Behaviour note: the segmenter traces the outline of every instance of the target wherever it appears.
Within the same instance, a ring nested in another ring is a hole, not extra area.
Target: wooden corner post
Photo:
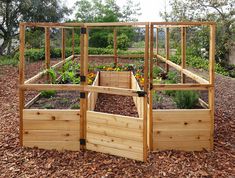
[[[49,27],[45,27],[45,68],[48,69],[50,68],[50,29]],[[50,79],[49,74],[47,74],[47,81],[51,80]]]
[[[149,69],[150,74],[150,78],[149,95],[149,115],[148,119],[149,117],[148,124],[148,129],[149,135],[148,133],[149,140],[148,138],[149,144],[149,149],[152,150],[153,148],[153,122],[152,115],[153,117],[152,112],[152,101],[153,89],[152,91],[153,83],[153,66],[154,50],[154,25],[151,24],[150,27],[150,63],[149,67],[150,65],[150,71]]]
[[[60,29],[62,30],[62,43],[61,56],[62,60],[65,60],[65,29],[64,28]]]
[[[209,96],[209,107],[211,114],[211,145],[211,150],[213,149],[214,141],[214,106],[215,82],[215,63],[215,41],[216,29],[216,25],[212,24],[214,25],[210,25],[210,43],[209,60],[209,83],[211,84],[211,88],[210,86],[208,94]]]
[[[144,66],[144,91],[147,92],[147,93],[144,98],[144,107],[143,124],[143,160],[146,161],[147,159],[147,108],[148,110],[147,105],[148,87],[149,82],[148,81],[148,69],[149,51],[149,24],[145,26],[145,49]]]
[[[85,80],[86,81],[81,81],[81,85],[84,86],[88,85],[87,84],[88,65],[88,29],[86,26],[82,26],[81,28],[80,45],[80,76],[84,76]],[[88,101],[87,103],[88,92],[83,92],[85,91],[81,92],[80,103],[80,139],[86,139],[86,116]],[[86,147],[85,145],[81,145],[81,149],[85,149]]]
[[[20,24],[20,50],[19,72],[19,85],[24,85],[25,75],[25,59],[24,55],[25,47],[25,26],[22,24]],[[25,101],[24,91],[20,86],[19,89],[19,117],[20,121],[19,128],[19,132],[20,146],[23,146],[23,112]]]
[[[166,60],[169,60],[170,56],[170,49],[169,34],[169,28],[166,28],[165,33],[165,48],[166,56]],[[165,64],[165,70],[168,74],[169,70],[169,66],[166,62]]]
[[[186,27],[181,27],[181,65],[182,69],[185,69],[186,65]],[[181,83],[185,83],[185,76],[186,78],[185,74],[183,74],[182,70],[181,72]]]
[[[117,30],[118,29],[114,28],[113,33],[113,40],[114,54],[114,63],[116,67],[118,62],[117,59]]]

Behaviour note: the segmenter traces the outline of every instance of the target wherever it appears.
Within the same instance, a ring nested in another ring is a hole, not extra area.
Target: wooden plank
[[[158,129],[158,130],[154,132],[154,140],[157,141],[194,141],[209,141],[210,139],[210,129],[208,128],[206,129],[186,129],[188,130],[175,129],[169,130],[171,129]]]
[[[198,82],[198,83],[205,84],[209,84],[209,82],[201,77],[197,75],[186,69],[182,69],[182,67],[168,60],[165,60],[167,59],[161,56],[162,55],[157,55],[157,59],[158,58],[164,62],[167,63],[172,67],[179,71],[182,71],[183,73],[184,74],[191,78],[192,79]]]
[[[109,22],[105,23],[84,23],[84,25],[90,28],[91,27],[98,27],[100,26],[107,27],[114,26],[112,27],[120,26],[118,27],[125,26],[143,26],[148,25],[148,22]]]
[[[186,27],[181,27],[181,65],[182,69],[185,69],[186,67]],[[185,76],[186,78],[185,74],[183,74],[182,70],[181,72],[181,83],[185,83],[185,78],[186,80]]]
[[[142,142],[143,140],[143,134],[142,130],[135,129],[129,129],[111,126],[103,125],[94,123],[91,123],[87,124],[87,133],[91,133],[98,134],[106,136],[122,138],[130,140],[138,141]]]
[[[202,151],[204,149],[209,150],[210,142],[208,141],[174,141],[176,142],[170,141],[159,141],[155,143],[154,142],[153,148],[159,150],[173,150],[190,151]]]
[[[80,150],[80,143],[76,141],[24,141],[23,146],[28,147],[37,147],[43,149],[50,149],[48,150],[55,149],[61,151],[63,150],[78,151]]]
[[[75,141],[79,142],[80,138],[80,134],[79,136],[80,131],[78,130],[74,131],[64,130],[24,130],[24,142],[27,141]]]
[[[19,83],[21,86],[24,82],[25,78],[25,58],[24,54],[25,50],[25,26],[22,24],[20,24],[20,54],[19,61],[20,59],[19,66]],[[25,101],[25,97],[24,92],[20,87],[19,90],[19,133],[20,146],[24,145],[23,144],[23,112]]]
[[[207,90],[212,86],[209,84],[154,84],[153,86],[153,90],[159,91],[168,90]]]
[[[75,31],[73,27],[72,32],[72,49],[73,61],[75,59],[74,54],[75,56]]]
[[[29,119],[36,120],[49,120],[47,121],[56,120],[79,120],[80,118],[80,111],[78,110],[67,109],[62,110],[64,109],[25,109],[23,110],[24,118],[25,119],[31,120]]]
[[[114,148],[122,150],[125,150],[129,152],[133,152],[142,153],[143,151],[143,149],[142,142],[135,141],[121,138],[106,136],[97,134],[89,133],[87,135],[87,143],[95,144],[100,145],[107,147]]]
[[[88,110],[89,110],[93,111],[95,108],[96,102],[98,97],[98,93],[96,92],[89,92],[88,97]],[[94,81],[92,85],[93,86],[99,86],[99,78],[100,72],[98,72]]]
[[[176,26],[174,25],[178,26],[183,25],[198,26],[204,25],[208,26],[209,25],[213,25],[213,24],[215,25],[216,23],[212,21],[197,22],[193,22],[187,21],[189,22],[151,22],[151,24],[159,26],[157,25],[171,25]]]
[[[118,29],[114,28],[113,33],[113,39],[114,53],[114,62],[115,66],[116,66],[118,62],[117,59],[118,61],[117,56],[117,30]]]
[[[159,28],[156,27],[156,53],[158,56],[159,52],[159,39],[158,38]],[[156,65],[158,65],[158,59],[156,59]]]
[[[34,119],[24,119],[23,122],[24,126],[24,130],[61,130],[72,131],[76,131],[80,130],[80,120],[69,120],[69,117],[68,120],[46,120],[40,119],[42,120]]]
[[[165,33],[165,46],[166,60],[169,61],[170,57],[170,41],[169,28],[166,28]],[[168,74],[169,70],[169,66],[167,62],[165,64],[165,70]]]
[[[34,104],[40,97],[41,93],[38,94],[27,103],[25,104],[24,108],[28,109],[28,108]]]
[[[21,89],[26,90],[33,90],[37,91],[46,90],[53,90],[60,91],[64,90],[69,91],[75,91],[73,90],[78,91],[76,90],[80,91],[83,91],[84,89],[85,88],[81,85],[77,84],[23,84],[19,86]]]
[[[106,153],[113,155],[119,156],[123,157],[137,160],[142,161],[143,161],[143,154],[141,153],[131,152],[124,150],[112,148],[100,145],[88,143],[87,145],[87,149],[99,152]]]
[[[92,111],[88,111],[87,114],[87,118],[88,116],[87,122],[92,123],[94,123],[104,125],[117,127],[130,129],[141,130],[143,129],[143,120],[142,118],[138,118],[126,116],[112,114],[97,112]]]

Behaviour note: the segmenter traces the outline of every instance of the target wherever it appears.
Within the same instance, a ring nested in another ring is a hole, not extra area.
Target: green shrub
[[[17,66],[18,64],[18,59],[13,58],[15,57],[9,56],[0,56],[0,66],[3,65],[8,65]]]
[[[56,92],[55,90],[44,90],[46,91],[41,91],[40,95],[45,98],[50,98],[54,96],[55,96]]]
[[[174,101],[175,101],[178,108],[183,109],[190,109],[195,108],[196,104],[197,105],[199,97],[198,93],[194,91],[176,91],[175,94]]]
[[[57,75],[54,69],[51,68],[47,71],[51,79],[52,84],[55,84],[56,83]]]
[[[161,72],[162,72],[160,68],[156,66],[154,66],[153,69],[153,78],[154,78],[158,77]]]

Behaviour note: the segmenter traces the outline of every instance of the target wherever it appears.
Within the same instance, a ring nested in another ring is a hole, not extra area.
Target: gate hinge
[[[148,92],[142,91],[138,91],[136,92],[138,95],[138,97],[144,97],[147,93]]]
[[[82,27],[81,30],[81,34],[86,34],[86,28]]]
[[[86,145],[86,139],[80,139],[80,145]]]
[[[86,95],[85,96],[85,92],[80,92],[80,98],[83,98],[84,99]]]
[[[81,82],[85,82],[86,80],[86,76],[80,76],[80,80]]]

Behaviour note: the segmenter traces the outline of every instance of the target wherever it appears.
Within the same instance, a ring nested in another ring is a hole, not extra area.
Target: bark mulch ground
[[[215,146],[213,151],[209,152],[205,151],[199,152],[163,151],[155,152],[149,154],[148,159],[146,163],[90,151],[78,152],[64,151],[66,152],[49,151],[33,148],[21,148],[19,145],[19,130],[18,95],[18,70],[16,67],[0,67],[0,158],[0,177],[91,177],[227,177],[235,177],[235,124],[235,80],[224,76],[217,75],[216,80],[216,84],[215,138],[214,142]]]
[[[125,116],[138,117],[138,112],[132,97],[128,96],[115,95],[107,94],[101,94],[101,92],[98,96],[97,103],[96,101],[95,111],[100,112],[115,114],[123,115]]]

